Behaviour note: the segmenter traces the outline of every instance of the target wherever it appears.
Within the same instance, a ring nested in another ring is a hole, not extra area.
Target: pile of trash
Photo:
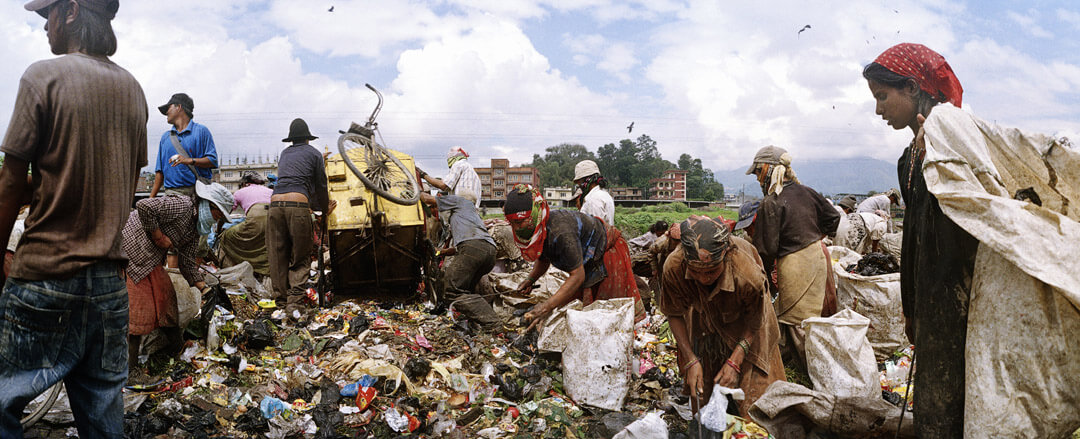
[[[572,399],[566,388],[568,367],[557,355],[539,350],[537,333],[524,334],[512,300],[498,304],[509,320],[502,330],[487,333],[458,318],[452,309],[435,315],[433,303],[397,303],[350,299],[320,310],[296,327],[284,325],[275,304],[262,300],[236,300],[207,307],[192,322],[206,322],[206,335],[189,341],[179,358],[150,360],[146,365],[159,382],[125,389],[125,399],[138,395],[144,400],[125,415],[126,437],[296,437],[319,438],[421,436],[455,438],[546,437],[651,437],[658,432],[684,438],[691,413],[676,367],[674,342],[665,318],[655,313],[633,327],[627,369],[623,374],[627,390],[619,406],[602,408]],[[725,424],[730,437],[767,438],[768,433],[748,420],[729,415]],[[229,290],[230,299],[244,294]],[[548,280],[557,288],[558,278]]]

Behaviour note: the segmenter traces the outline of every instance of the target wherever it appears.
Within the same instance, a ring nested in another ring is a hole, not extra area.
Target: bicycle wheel
[[[52,407],[57,399],[63,385],[61,381],[48,389],[43,393],[31,401],[24,410],[21,422],[24,429],[32,426],[45,416]]]
[[[414,205],[419,199],[419,186],[415,175],[394,155],[377,143],[370,139],[354,133],[344,133],[338,140],[339,150],[346,165],[368,188],[380,196],[395,203],[403,205]]]

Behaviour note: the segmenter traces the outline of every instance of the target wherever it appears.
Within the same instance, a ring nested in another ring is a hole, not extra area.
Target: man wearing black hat
[[[119,7],[117,0],[33,0],[24,7],[48,19],[45,26],[52,54],[61,56],[31,64],[21,78],[11,119],[0,149],[6,156],[0,176],[0,243],[7,241],[21,204],[33,201],[0,298],[0,401],[0,438],[23,437],[20,415],[30,400],[62,380],[65,384],[79,438],[124,437],[122,387],[127,378],[128,295],[122,273],[128,258],[122,248],[122,229],[130,211],[139,169],[147,164],[147,103],[140,85],[130,73],[110,60],[118,44],[110,23]],[[28,182],[27,171],[32,163],[33,183]]]
[[[272,195],[266,228],[266,243],[273,294],[276,299],[287,298],[286,315],[294,321],[301,320],[306,287],[309,277],[310,257],[314,243],[311,210],[323,211],[324,222],[334,206],[329,200],[323,155],[307,142],[318,138],[311,134],[305,120],[298,118],[291,122],[289,134],[283,141],[292,144],[281,153],[278,163],[278,180]]]
[[[193,195],[195,182],[200,176],[208,181],[212,177],[211,169],[217,168],[217,156],[215,144],[210,130],[203,125],[197,123],[192,120],[194,106],[193,101],[186,93],[175,93],[168,102],[158,107],[161,114],[166,116],[168,123],[172,125],[171,129],[162,134],[159,144],[159,149],[155,167],[155,178],[149,197],[155,197],[160,189],[164,187],[166,194]]]

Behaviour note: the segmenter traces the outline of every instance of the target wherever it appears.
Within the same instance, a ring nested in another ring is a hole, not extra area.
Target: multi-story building
[[[482,199],[505,199],[506,191],[519,183],[536,185],[540,182],[537,169],[532,167],[509,167],[509,159],[491,159],[491,166],[483,168],[479,167],[473,167],[480,178],[482,186]]]
[[[253,161],[249,162],[245,157],[230,164],[219,164],[219,168],[215,170],[213,180],[221,184],[231,191],[239,189],[240,179],[245,171],[253,171],[260,174],[264,177],[270,174],[276,174],[277,170],[277,166],[276,157],[273,162],[260,160],[257,162]]]
[[[614,200],[639,200],[644,199],[643,190],[638,187],[610,187],[606,189]]]
[[[686,201],[686,183],[688,171],[675,169],[665,170],[660,178],[649,179],[650,188],[649,192],[650,194],[649,199],[656,200]]]
[[[573,194],[573,188],[565,187],[550,187],[544,189],[543,194],[545,199],[551,207],[571,207],[571,201]]]

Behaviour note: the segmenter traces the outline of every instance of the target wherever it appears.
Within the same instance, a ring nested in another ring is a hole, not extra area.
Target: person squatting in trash
[[[752,241],[763,262],[765,272],[770,273],[776,268],[775,285],[771,285],[778,296],[774,305],[777,318],[783,331],[782,345],[790,358],[799,362],[800,368],[805,367],[804,341],[805,335],[800,323],[807,318],[835,313],[835,285],[832,281],[831,261],[823,240],[826,235],[834,235],[840,220],[840,214],[831,203],[817,192],[799,182],[791,165],[791,156],[783,148],[767,146],[759,150],[746,173],[756,175],[765,196],[756,212]]]
[[[679,366],[694,402],[708,403],[714,383],[725,387],[742,389],[747,397],[738,404],[740,416],[748,417],[748,410],[773,381],[785,381],[785,372],[778,347],[779,329],[761,260],[752,244],[731,234],[727,225],[703,216],[692,216],[678,225],[680,232],[679,246],[668,256],[663,269],[661,311],[668,317],[679,355]],[[696,404],[692,407],[696,411],[701,407]]]
[[[191,285],[197,288],[205,295],[209,289],[199,268],[196,259],[200,236],[207,236],[219,221],[224,220],[233,203],[233,198],[227,189],[217,183],[206,184],[195,181],[195,197],[176,195],[143,199],[136,203],[136,209],[131,212],[123,229],[123,249],[130,259],[125,271],[130,306],[128,330],[129,367],[132,377],[141,376],[136,370],[139,351],[143,336],[158,328],[162,328],[168,342],[167,350],[169,355],[177,355],[182,347],[181,331],[176,291],[163,265],[168,251],[175,250],[181,275]]]
[[[941,55],[920,44],[902,43],[889,48],[864,68],[863,73],[876,104],[875,112],[896,130],[911,130],[913,138],[898,161],[900,190],[904,203],[904,230],[901,253],[901,293],[908,338],[918,347],[918,364],[914,380],[919,383],[914,409],[915,428],[919,437],[963,437],[965,365],[968,301],[970,295],[978,241],[943,213],[934,195],[929,192],[923,174],[924,144],[922,123],[936,106],[947,102],[960,108],[963,89],[948,63]]]
[[[447,156],[447,165],[450,171],[445,179],[439,179],[431,176],[419,168],[416,169],[419,176],[433,186],[447,193],[472,199],[475,207],[480,208],[481,184],[480,178],[468,159],[468,154],[459,146],[450,147]]]
[[[122,387],[127,377],[128,296],[122,271],[128,260],[122,248],[122,228],[131,208],[139,170],[147,164],[147,103],[141,86],[131,74],[108,58],[117,52],[117,40],[111,24],[120,5],[116,0],[33,0],[23,6],[47,19],[45,26],[50,49],[58,57],[31,64],[21,77],[10,122],[0,149],[5,155],[0,181],[0,242],[6,243],[21,205],[31,203],[24,229],[0,297],[0,438],[22,437],[21,413],[29,402],[55,384],[64,381],[79,438],[124,437]],[[27,179],[32,164],[33,180]]]
[[[241,178],[240,189],[233,193],[234,203],[232,207],[234,211],[239,207],[245,215],[243,221],[224,230],[218,237],[219,259],[223,268],[233,266],[245,261],[250,263],[254,272],[264,276],[269,275],[269,266],[265,236],[267,219],[273,189],[265,186],[266,181],[261,175],[249,170]]]
[[[535,282],[552,266],[569,273],[569,277],[549,299],[537,305],[524,316],[530,330],[543,322],[552,311],[576,299],[587,305],[596,300],[631,297],[635,299],[635,320],[644,318],[644,310],[632,270],[628,247],[621,233],[612,226],[606,225],[599,218],[576,211],[566,210],[550,211],[547,203],[538,190],[531,185],[517,184],[507,193],[504,209],[505,216],[514,231],[515,240],[526,260],[536,262],[527,278],[517,287],[517,294],[529,295]]]
[[[292,144],[281,153],[278,163],[278,179],[271,199],[266,228],[266,247],[274,299],[287,298],[286,316],[296,322],[304,317],[305,291],[310,277],[311,255],[314,246],[313,209],[323,212],[322,218],[324,223],[337,202],[329,200],[327,178],[322,154],[307,142],[318,138],[311,134],[304,119],[296,118],[291,122],[288,136],[281,141]]]
[[[591,160],[583,160],[575,165],[574,183],[576,188],[580,189],[582,196],[580,203],[579,210],[583,213],[595,216],[601,219],[608,225],[614,225],[614,201],[612,196],[606,191],[607,181],[601,174],[597,164]]]
[[[490,272],[495,264],[497,250],[495,242],[484,225],[472,199],[455,195],[445,195],[433,196],[427,193],[420,193],[421,202],[437,208],[440,214],[448,218],[451,237],[451,247],[437,249],[437,256],[453,256],[443,271],[445,278],[445,298],[456,311],[485,329],[495,329],[502,321],[487,300],[475,292],[476,288],[482,277]]]

